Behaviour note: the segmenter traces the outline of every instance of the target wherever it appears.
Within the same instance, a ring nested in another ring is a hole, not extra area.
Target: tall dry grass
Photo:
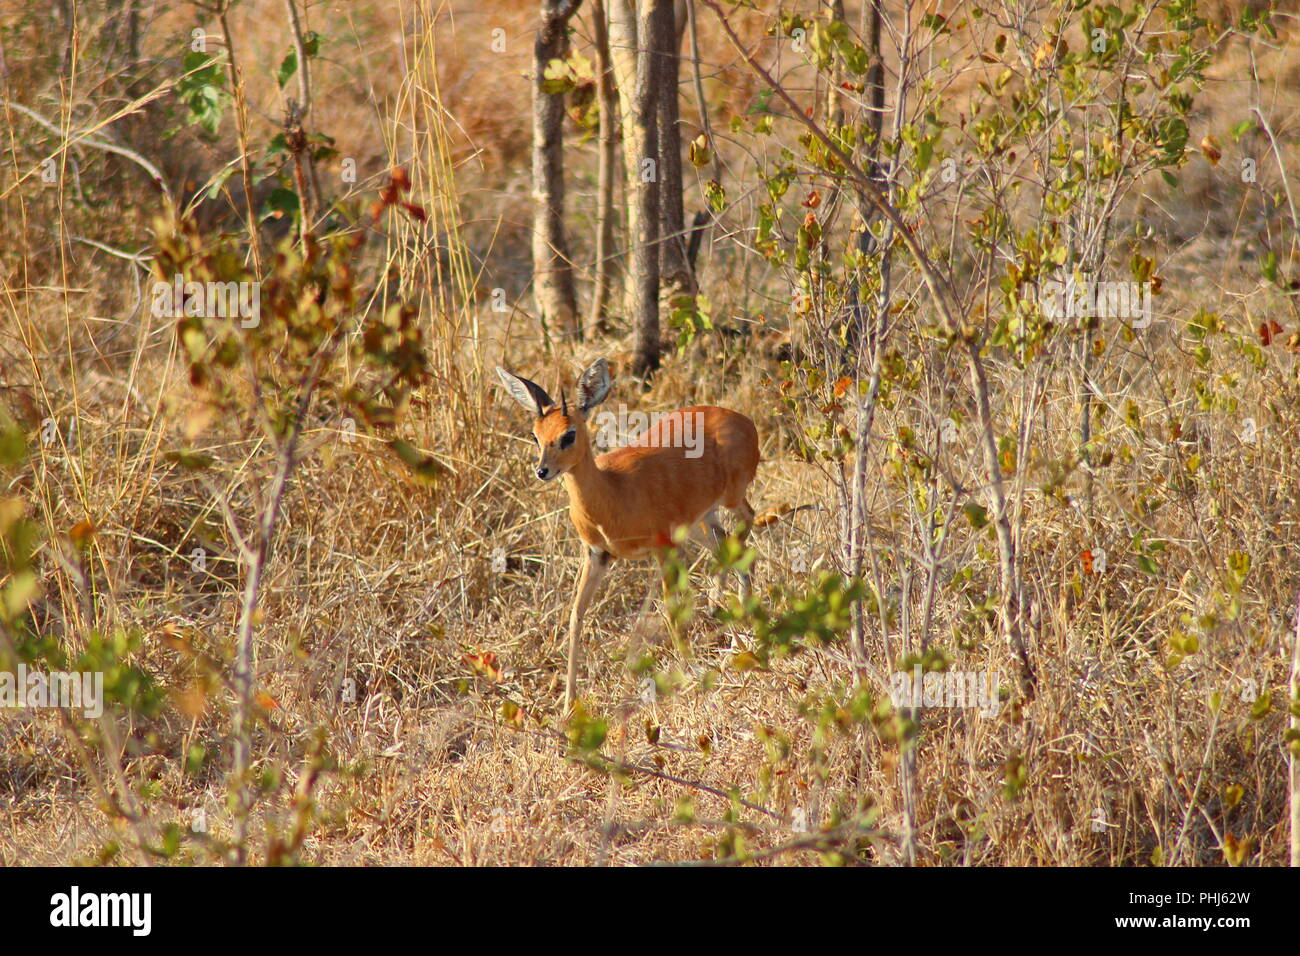
[[[275,721],[257,737],[259,763],[288,781],[259,807],[260,821],[282,826],[316,728],[324,728],[337,769],[322,776],[301,860],[327,864],[621,864],[709,859],[744,847],[781,863],[817,864],[816,831],[842,814],[872,815],[860,859],[893,864],[901,815],[897,744],[884,732],[840,733],[831,701],[851,677],[843,647],[812,649],[754,670],[736,666],[748,633],[710,622],[701,593],[686,655],[666,639],[650,566],[615,565],[590,612],[582,691],[610,726],[605,752],[633,769],[611,776],[569,758],[554,732],[563,666],[562,634],[580,554],[558,490],[530,480],[531,442],[484,372],[503,361],[551,386],[603,353],[626,359],[627,338],[574,343],[543,335],[529,315],[525,237],[531,209],[526,117],[532,5],[416,2],[307,8],[307,26],[326,37],[311,120],[339,149],[321,171],[336,192],[364,201],[390,166],[406,166],[427,220],[394,217],[368,246],[369,310],[413,296],[428,328],[433,375],[396,430],[447,467],[436,485],[419,484],[378,440],[348,434],[326,415],[309,431],[264,591],[258,681]],[[1175,194],[1146,193],[1126,214],[1162,229],[1165,323],[1127,353],[1104,433],[1114,463],[1045,493],[1078,422],[1072,394],[1047,380],[1036,444],[1013,478],[1041,692],[986,719],[968,710],[929,710],[920,736],[920,859],[934,865],[1282,864],[1286,857],[1284,695],[1293,631],[1298,485],[1294,298],[1257,281],[1254,213],[1223,168],[1199,163]],[[56,714],[0,711],[0,863],[133,862],[131,825],[105,807],[98,784],[134,793],[152,825],[189,827],[200,809],[217,837],[230,831],[224,808],[229,699],[178,645],[228,663],[237,615],[238,559],[209,488],[164,455],[197,442],[217,460],[241,515],[257,507],[241,483],[264,450],[245,420],[199,420],[173,329],[147,309],[149,225],[160,198],[136,160],[89,144],[66,150],[24,112],[5,107],[2,252],[0,403],[29,435],[30,459],[0,494],[23,496],[46,535],[33,628],[77,648],[93,631],[137,630],[143,641],[134,659],[167,690],[168,704],[152,719],[118,710],[80,730],[97,751],[88,761]],[[800,455],[809,418],[773,384],[800,346],[779,326],[784,286],[743,244],[718,234],[704,256],[701,282],[725,328],[671,358],[647,393],[620,382],[614,399],[645,410],[716,401],[752,415],[763,439],[756,505],[814,505],[756,533],[758,591],[807,586],[841,560],[834,466]],[[208,144],[163,112],[188,30],[200,15],[179,5],[142,24],[141,66],[124,64],[114,4],[80,8],[78,55],[27,15],[5,13],[3,98],[90,138],[125,146],[155,164],[184,202],[233,154],[230,132]],[[1230,46],[1214,64],[1201,118],[1206,131],[1230,127],[1257,101],[1268,109],[1292,189],[1297,151],[1296,34],[1286,29],[1269,51]],[[962,669],[1012,674],[1013,662],[971,600],[996,573],[988,541],[969,528],[958,533],[945,559],[955,581],[937,600],[934,631]],[[900,609],[913,599],[917,535],[906,489],[886,479],[908,409],[882,410],[870,510],[874,567]],[[273,136],[284,102],[272,75],[288,45],[281,2],[240,5],[231,26],[244,67],[254,143]],[[1183,400],[1198,374],[1183,325],[1203,305],[1246,341],[1271,317],[1286,329],[1259,362],[1225,347],[1213,371],[1231,385],[1238,411],[1214,415]],[[701,16],[710,106],[723,118],[747,112],[758,89]],[[572,147],[572,218],[581,271],[594,229],[594,142]],[[237,230],[244,200],[233,180],[227,194],[199,205],[211,228]],[[1028,379],[1006,362],[993,368],[1000,408],[1014,416]],[[679,686],[650,700],[631,665],[648,653]],[[1136,536],[1160,539],[1159,574],[1145,573],[1131,557]],[[937,361],[926,399],[938,409],[959,389]],[[1231,553],[1249,554],[1252,568],[1239,592],[1224,591]],[[1170,635],[1197,635],[1200,649],[1171,670]],[[755,165],[738,142],[724,147],[739,184]],[[83,520],[95,527],[85,551],[70,546],[69,533]],[[1110,553],[1109,573],[1087,573],[1082,554]],[[341,158],[357,160],[357,184],[335,181]],[[504,54],[484,55],[495,27],[508,37]],[[502,670],[493,681],[472,666],[492,655]],[[179,858],[211,861],[196,836]],[[883,673],[903,648],[873,648]],[[41,182],[43,159],[55,159],[56,182]],[[776,332],[739,334],[763,316]],[[1243,440],[1243,418],[1255,419],[1259,440]],[[770,812],[736,808],[731,792]]]

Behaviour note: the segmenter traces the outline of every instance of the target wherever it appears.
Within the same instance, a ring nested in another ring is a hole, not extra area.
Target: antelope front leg
[[[564,704],[564,714],[570,714],[574,700],[577,675],[579,642],[583,618],[592,598],[613,558],[610,554],[597,548],[588,548],[578,580],[570,618],[568,660]]]

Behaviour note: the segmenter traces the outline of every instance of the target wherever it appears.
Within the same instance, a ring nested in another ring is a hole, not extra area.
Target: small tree
[[[618,99],[614,80],[607,11],[603,0],[593,0],[591,7],[596,58],[596,83],[599,115],[598,146],[598,173],[594,279],[590,313],[590,324],[600,330],[607,330],[606,314],[611,294],[615,223],[614,198],[618,132]]]
[[[687,243],[683,194],[679,89],[681,24],[677,22],[673,4],[668,4],[669,10],[659,25],[660,35],[656,37],[656,45],[661,54],[658,66],[658,106],[660,201],[659,206],[660,264],[661,282],[669,300],[696,292],[696,283],[687,255]]]
[[[564,218],[565,194],[563,146],[564,91],[548,87],[547,70],[549,64],[564,57],[568,47],[568,25],[581,0],[543,0],[540,25],[534,45],[533,116],[533,172],[537,190],[533,237],[534,292],[541,319],[577,336],[582,333]]]
[[[313,417],[322,416],[377,427],[394,424],[411,389],[427,376],[421,330],[414,308],[396,304],[383,314],[358,314],[359,292],[352,262],[362,234],[319,239],[308,233],[300,249],[288,238],[277,248],[262,283],[246,267],[242,250],[230,239],[209,240],[190,220],[170,212],[157,221],[155,305],[163,304],[179,286],[183,300],[165,302],[181,315],[176,328],[202,412],[194,419],[200,423],[218,414],[247,418],[264,436],[264,466],[241,469],[243,475],[268,475],[253,490],[253,514],[238,515],[231,492],[243,479],[235,478],[222,490],[204,472],[218,464],[215,457],[184,448],[168,455],[178,466],[199,472],[220,508],[240,558],[242,586],[234,672],[233,745],[231,781],[236,823],[234,850],[238,862],[244,859],[248,815],[255,799],[250,778],[252,735],[261,710],[256,703],[256,632],[260,622],[261,584],[270,562],[288,483],[303,453],[303,436]],[[245,301],[256,306],[237,316],[201,300],[213,288],[251,290]],[[408,184],[399,169],[371,211],[376,222]],[[435,466],[402,442],[390,443],[403,459],[427,474]]]
[[[660,207],[662,191],[659,96],[664,87],[663,71],[673,42],[673,0],[645,0],[640,11],[637,34],[644,40],[639,46],[631,123],[625,123],[624,130],[633,134],[630,141],[625,140],[625,150],[636,159],[636,173],[630,190],[637,213],[633,236],[631,310],[636,329],[634,372],[646,377],[659,367],[660,357],[659,295],[660,275]]]

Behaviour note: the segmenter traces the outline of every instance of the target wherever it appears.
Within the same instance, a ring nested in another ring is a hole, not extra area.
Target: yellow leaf
[[[1212,135],[1207,135],[1202,140],[1200,144],[1200,148],[1203,154],[1212,166],[1217,166],[1222,156],[1218,141]]]
[[[518,705],[508,700],[503,702],[501,709],[502,717],[506,724],[516,729],[522,728],[524,723],[524,712]]]
[[[708,137],[702,132],[689,144],[689,154],[692,164],[698,167],[706,166],[711,160],[711,152]]]
[[[1254,840],[1246,836],[1239,840],[1229,831],[1223,838],[1223,853],[1230,866],[1241,866],[1247,861],[1253,849]]]

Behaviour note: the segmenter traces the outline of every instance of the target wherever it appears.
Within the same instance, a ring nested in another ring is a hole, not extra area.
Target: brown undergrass
[[[339,770],[322,775],[302,861],[323,864],[623,864],[710,859],[740,825],[746,846],[784,864],[818,863],[789,821],[801,811],[814,831],[840,810],[872,808],[876,833],[861,858],[896,863],[901,814],[897,743],[861,724],[851,735],[820,731],[809,711],[852,678],[845,646],[808,650],[757,670],[735,666],[750,634],[711,622],[701,593],[684,654],[667,639],[651,565],[615,565],[589,614],[582,691],[588,708],[610,722],[604,752],[635,767],[614,777],[570,758],[556,734],[567,616],[580,553],[558,486],[531,481],[526,425],[482,373],[503,359],[550,387],[602,354],[625,363],[627,338],[572,343],[542,338],[528,314],[527,230],[531,213],[527,83],[534,3],[470,4],[443,4],[430,48],[398,40],[417,21],[388,3],[308,7],[307,25],[328,37],[316,75],[315,127],[335,134],[340,157],[358,159],[360,196],[389,165],[408,164],[434,225],[393,224],[387,249],[372,243],[371,278],[388,265],[417,278],[435,349],[434,380],[415,399],[399,431],[449,467],[435,486],[419,485],[381,443],[322,418],[294,477],[264,594],[257,683],[273,705],[254,752],[289,783],[258,808],[263,821],[283,831],[308,741],[322,727]],[[1079,409],[1064,379],[1048,382],[1036,443],[1014,475],[1027,592],[1039,609],[1031,637],[1040,693],[1030,702],[1013,693],[995,719],[958,709],[928,710],[918,741],[919,855],[924,864],[1219,865],[1242,845],[1241,863],[1279,865],[1286,859],[1284,713],[1300,540],[1296,354],[1284,345],[1300,321],[1289,298],[1259,282],[1256,214],[1231,175],[1232,154],[1218,168],[1194,158],[1177,191],[1152,187],[1124,215],[1153,217],[1162,233],[1162,323],[1118,355],[1104,432],[1114,463],[1065,480],[1078,509],[1040,491],[1054,464],[1070,454]],[[89,737],[117,744],[85,761],[55,713],[0,711],[0,864],[52,864],[92,859],[134,831],[104,807],[91,773],[108,778],[117,759],[156,827],[206,814],[214,837],[226,834],[227,695],[195,691],[195,667],[173,638],[229,662],[238,612],[237,558],[208,489],[163,456],[188,442],[194,400],[170,325],[136,305],[143,273],[103,249],[142,250],[156,201],[132,164],[88,149],[76,154],[85,199],[34,178],[0,187],[4,215],[0,403],[30,434],[31,459],[3,493],[25,495],[48,537],[33,626],[76,647],[92,629],[137,629],[144,637],[137,659],[171,695],[155,719],[114,711]],[[755,533],[757,592],[804,587],[839,562],[841,528],[831,466],[797,456],[806,420],[771,385],[790,350],[767,336],[717,333],[670,359],[648,393],[621,379],[610,400],[649,410],[712,402],[742,410],[758,423],[764,460],[751,498],[757,507],[815,504]],[[1213,66],[1193,138],[1232,127],[1256,102],[1265,105],[1290,172],[1297,155],[1300,61],[1292,31],[1250,65],[1242,46],[1228,46]],[[972,584],[941,588],[932,633],[962,670],[996,671],[1010,691],[1015,663],[967,599],[997,581],[992,541],[964,525],[947,548],[945,581],[970,568]],[[916,537],[905,488],[887,478],[898,429],[912,414],[904,406],[881,411],[869,502],[875,572],[895,602],[915,601]],[[100,122],[130,96],[96,60],[63,89],[15,50],[58,50],[15,14],[4,55],[13,72],[3,95],[48,116]],[[1269,317],[1285,328],[1258,366],[1228,347],[1215,354],[1215,373],[1236,376],[1234,413],[1201,411],[1186,399],[1198,374],[1183,326],[1202,305],[1247,339]],[[271,75],[287,47],[282,4],[265,0],[236,8],[256,143],[270,139],[282,105]],[[779,312],[780,279],[719,238],[701,273],[717,318]],[[201,147],[188,131],[163,140],[164,116],[132,116],[129,141],[177,182],[201,182],[232,154],[232,137]],[[239,473],[263,453],[246,422],[217,419],[196,432],[245,516],[257,507]],[[757,88],[702,12],[711,106],[722,119],[745,111]],[[594,144],[570,149],[572,222],[582,265],[593,227]],[[10,110],[2,150],[29,168],[41,159],[30,123]],[[150,27],[145,50],[160,59],[195,18],[178,7]],[[678,690],[647,701],[628,662],[650,652]],[[84,518],[97,528],[79,578],[54,556]],[[994,356],[994,392],[1010,417],[1027,378]],[[1228,554],[1251,556],[1235,619],[1223,614]],[[1155,575],[1138,568],[1132,544],[1137,534],[1163,542]],[[1170,669],[1172,632],[1196,634],[1200,650]],[[903,651],[868,636],[874,666],[887,673]],[[237,199],[207,208],[213,225],[237,230]],[[405,242],[418,234],[444,250],[413,262]],[[494,682],[466,662],[492,654],[503,671]],[[509,37],[506,55],[483,55],[495,26]],[[517,310],[493,313],[486,291],[499,286]],[[1088,574],[1082,553],[1110,554],[1108,572]],[[965,378],[930,382],[936,408]],[[184,758],[197,743],[209,756],[190,774]],[[179,858],[212,861],[196,838]],[[740,149],[727,157],[740,178],[750,167]],[[1257,421],[1259,441],[1242,440],[1243,418]],[[61,429],[55,442],[40,440],[47,419]],[[771,814],[731,804],[732,790]],[[979,474],[973,443],[961,467]],[[1129,401],[1144,425],[1124,426]]]

